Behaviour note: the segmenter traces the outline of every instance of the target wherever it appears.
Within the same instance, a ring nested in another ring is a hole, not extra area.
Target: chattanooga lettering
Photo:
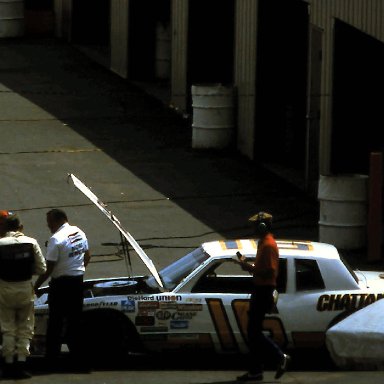
[[[360,309],[381,299],[384,297],[384,293],[376,294],[338,294],[324,295],[320,296],[317,305],[317,310],[321,312],[324,311],[332,311],[355,310]]]

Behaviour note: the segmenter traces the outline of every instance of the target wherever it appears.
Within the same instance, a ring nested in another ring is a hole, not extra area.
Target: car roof
[[[297,256],[333,259],[339,259],[340,257],[336,248],[336,247],[330,244],[303,240],[291,240],[275,239],[279,249],[280,256]],[[212,257],[223,257],[234,256],[238,250],[243,255],[254,256],[257,250],[257,239],[238,239],[234,240],[221,240],[202,243],[202,247],[205,252]]]

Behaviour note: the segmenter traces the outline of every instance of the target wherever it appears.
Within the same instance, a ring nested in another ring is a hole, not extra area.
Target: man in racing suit
[[[78,356],[81,345],[81,335],[79,331],[83,302],[83,277],[91,256],[88,247],[88,241],[86,235],[80,228],[69,224],[66,213],[60,209],[52,209],[47,214],[47,224],[52,234],[48,242],[46,257],[48,270],[35,281],[35,291],[38,296],[38,289],[45,280],[50,277],[48,297],[49,313],[46,346],[46,356],[53,370],[57,365],[61,349],[63,329],[67,325],[67,343],[75,365],[80,364],[83,360]]]
[[[23,227],[18,217],[10,213],[5,219],[4,224],[7,231],[0,241],[0,326],[2,334],[2,353],[4,361],[3,372],[3,378],[27,378],[31,376],[25,370],[25,362],[30,353],[30,342],[34,333],[34,294],[32,280],[34,274],[40,275],[46,271],[46,263],[41,251],[40,247],[35,239],[24,235],[21,231]]]
[[[243,270],[247,271],[253,275],[253,288],[248,315],[248,325],[247,332],[249,349],[252,357],[249,372],[237,378],[240,381],[263,381],[263,364],[266,355],[272,358],[277,365],[277,370],[275,375],[275,379],[280,378],[286,370],[291,357],[282,352],[278,345],[269,337],[265,336],[263,332],[263,322],[266,314],[272,312],[274,305],[274,293],[278,271],[279,253],[276,242],[271,232],[272,216],[268,213],[264,212],[260,212],[249,219],[254,225],[256,234],[259,238],[257,252],[254,264],[248,263],[242,255],[238,252],[239,262]]]
[[[7,232],[6,227],[6,218],[9,216],[10,212],[6,210],[0,210],[0,238],[5,236],[6,232]]]

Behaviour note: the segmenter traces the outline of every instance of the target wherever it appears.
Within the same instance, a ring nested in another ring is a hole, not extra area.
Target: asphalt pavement
[[[46,226],[45,215],[50,208],[59,207],[67,211],[70,221],[84,229],[88,236],[93,257],[86,274],[87,278],[147,273],[144,265],[132,254],[131,265],[125,263],[118,251],[119,235],[114,226],[68,181],[67,174],[72,172],[89,187],[137,240],[159,268],[188,252],[202,242],[215,239],[245,238],[252,234],[247,218],[260,209],[274,214],[274,230],[276,237],[290,239],[318,240],[318,200],[306,195],[297,184],[241,156],[233,148],[224,151],[206,150],[192,150],[191,145],[192,130],[190,118],[180,115],[141,89],[93,62],[77,49],[63,42],[51,39],[16,39],[0,39],[0,208],[16,211],[24,222],[26,234],[36,238],[43,247],[50,234]],[[86,375],[40,374],[29,381],[42,383],[54,379],[56,383],[67,382],[117,383],[130,381],[144,383],[231,383],[240,372],[216,371],[184,371],[142,372],[138,382],[135,370],[110,372],[96,371]],[[384,375],[380,372],[332,372],[295,371],[287,374],[282,381],[289,383],[322,382],[333,383],[382,382]],[[364,264],[364,252],[346,254],[360,265]],[[272,372],[266,375],[268,382],[274,382]]]

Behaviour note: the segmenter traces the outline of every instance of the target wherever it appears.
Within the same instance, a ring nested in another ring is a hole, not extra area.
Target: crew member
[[[248,343],[251,355],[251,364],[248,372],[237,378],[240,381],[259,381],[263,380],[263,367],[266,357],[271,357],[278,367],[275,376],[276,379],[280,378],[286,370],[290,359],[288,355],[284,354],[277,344],[263,333],[263,322],[267,313],[271,313],[274,307],[274,292],[276,288],[276,283],[278,271],[279,255],[277,244],[271,231],[272,221],[272,215],[265,212],[260,212],[249,219],[254,225],[255,233],[259,238],[256,256],[254,264],[248,263],[242,255],[238,252],[239,262],[243,270],[247,271],[253,275],[253,289],[251,296],[248,317],[247,335],[248,339]]]
[[[0,238],[5,236],[6,232],[7,232],[6,227],[6,218],[9,216],[10,212],[6,210],[0,210]]]
[[[46,270],[46,263],[38,243],[34,238],[26,236],[22,233],[23,227],[17,215],[7,213],[6,217],[2,217],[3,225],[6,231],[5,236],[0,239],[0,326],[2,334],[2,353],[4,361],[3,372],[3,378],[27,378],[31,376],[25,369],[26,360],[30,353],[30,342],[34,334],[34,295],[32,279],[33,274],[42,275]]]
[[[48,226],[52,234],[48,242],[46,255],[47,265],[47,271],[36,280],[35,291],[38,296],[38,290],[42,283],[50,277],[48,297],[49,315],[47,329],[46,356],[54,367],[60,356],[64,323],[67,327],[67,343],[75,363],[81,346],[79,328],[83,304],[83,277],[87,266],[91,258],[88,246],[88,241],[84,232],[76,226],[69,224],[66,213],[60,209],[51,209],[46,216]]]

